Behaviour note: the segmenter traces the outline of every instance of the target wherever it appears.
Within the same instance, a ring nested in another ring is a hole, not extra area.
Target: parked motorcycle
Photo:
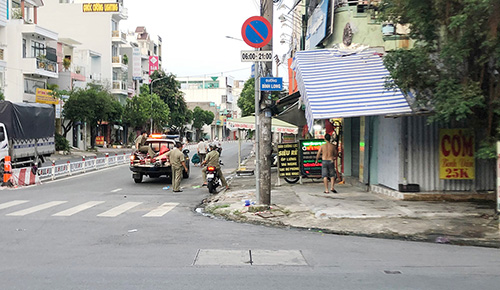
[[[212,166],[208,166],[206,172],[207,176],[207,186],[210,194],[211,193],[217,193],[217,187],[220,186],[220,179],[217,173],[217,171],[216,167]]]

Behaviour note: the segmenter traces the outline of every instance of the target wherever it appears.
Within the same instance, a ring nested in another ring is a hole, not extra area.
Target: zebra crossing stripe
[[[53,216],[70,216],[90,208],[100,204],[104,203],[104,201],[90,201],[74,207],[57,213],[52,215]]]
[[[119,206],[113,208],[107,211],[97,215],[97,216],[102,217],[115,217],[143,203],[141,202],[127,202]]]
[[[68,201],[51,201],[53,202],[49,202],[36,206],[22,210],[11,213],[6,215],[7,216],[23,216],[39,211],[53,207],[67,202]]]
[[[17,205],[22,204],[30,201],[26,200],[15,200],[13,201],[12,201],[0,204],[0,209],[3,209],[11,207]]]
[[[161,217],[170,211],[178,205],[180,203],[163,203],[162,205],[155,209],[144,215],[142,216],[145,217]]]

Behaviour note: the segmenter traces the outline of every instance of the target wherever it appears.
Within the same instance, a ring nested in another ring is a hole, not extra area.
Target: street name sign
[[[260,80],[260,87],[261,91],[280,91],[283,89],[283,85],[282,78],[280,77],[261,77]]]
[[[268,44],[272,37],[272,27],[268,20],[261,16],[254,16],[247,19],[244,23],[241,31],[242,37],[245,43],[252,47],[257,48],[261,48]]]
[[[241,62],[261,62],[272,61],[272,51],[241,51]]]

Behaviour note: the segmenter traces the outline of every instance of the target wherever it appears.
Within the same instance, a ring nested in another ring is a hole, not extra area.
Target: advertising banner
[[[51,95],[52,93],[52,91],[50,90],[37,88],[36,91],[36,102],[38,103],[51,104],[55,104],[53,105],[59,104],[59,99]]]
[[[96,136],[95,139],[95,145],[99,146],[103,146],[104,144],[104,136]]]
[[[300,167],[298,149],[298,143],[282,143],[277,145],[278,152],[278,156],[279,176],[282,177],[300,177]]]
[[[142,78],[141,58],[140,48],[134,47],[133,50],[132,60],[133,70],[133,77],[132,75],[133,80],[141,80]]]
[[[460,180],[463,179],[475,179],[475,174],[474,143],[475,140],[473,131],[469,129],[440,129],[439,138],[439,152],[440,174],[440,179]]]
[[[299,143],[301,155],[301,170],[303,175],[314,176],[321,176],[322,161],[321,157],[316,164],[316,157],[317,153],[322,145],[326,143],[326,140],[314,139],[309,139],[307,140],[300,140]]]
[[[149,75],[151,75],[154,71],[159,70],[159,61],[157,56],[150,56],[149,59]]]

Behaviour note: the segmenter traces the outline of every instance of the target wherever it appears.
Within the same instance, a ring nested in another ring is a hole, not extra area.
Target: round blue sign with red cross
[[[254,16],[247,19],[244,23],[242,27],[242,31],[241,31],[243,39],[248,45],[255,48],[259,48],[263,47],[268,44],[272,37],[272,29],[271,25],[268,20],[263,17],[259,16]]]

